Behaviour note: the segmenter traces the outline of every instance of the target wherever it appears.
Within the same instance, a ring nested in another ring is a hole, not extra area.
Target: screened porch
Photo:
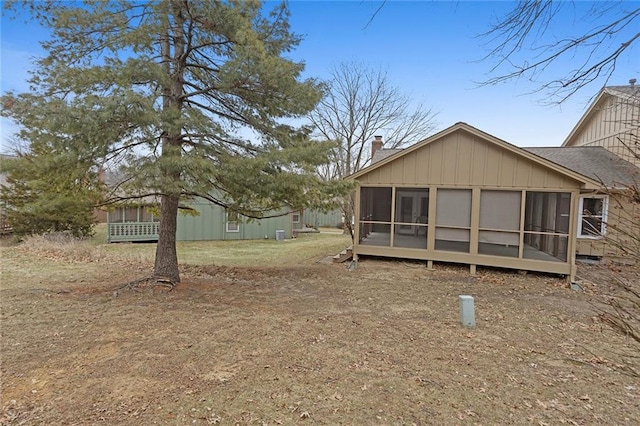
[[[528,261],[568,264],[570,225],[572,198],[571,192],[547,192],[523,190],[463,189],[428,187],[361,187],[360,192],[360,208],[358,238],[359,252],[365,254],[384,255],[427,259],[461,261],[471,264],[501,265],[526,269],[534,264]],[[567,269],[550,267],[551,271]]]
[[[154,214],[151,206],[128,206],[116,208],[108,212],[107,219],[107,242],[138,241],[157,241],[159,233],[159,215]]]

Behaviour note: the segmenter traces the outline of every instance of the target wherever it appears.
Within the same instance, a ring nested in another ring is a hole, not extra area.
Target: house
[[[281,212],[280,216],[266,218],[258,220],[248,218],[233,212],[228,211],[223,207],[200,198],[189,202],[183,212],[178,214],[176,235],[177,241],[223,240],[270,239],[291,238],[294,222],[300,222],[301,218],[299,212]],[[107,223],[107,242],[158,241],[159,219],[157,204],[148,199],[145,203],[122,205],[108,212]]]
[[[478,265],[555,273],[574,278],[579,211],[582,196],[595,194],[601,186],[597,180],[541,156],[517,147],[465,123],[458,123],[406,149],[388,152],[372,149],[375,162],[349,177],[356,181],[355,200],[356,221],[353,254],[355,261],[360,254],[425,260],[430,268],[435,261],[469,264],[472,274]]]
[[[293,220],[294,229],[300,229],[305,227],[312,228],[326,227],[327,228],[342,228],[344,224],[344,214],[341,209],[337,208],[326,211],[322,211],[317,209],[305,209],[301,210],[302,214],[300,221]],[[295,213],[293,213],[296,219]]]
[[[594,193],[580,195],[578,212],[578,225],[576,247],[576,255],[581,258],[592,258],[625,261],[625,249],[633,246],[632,238],[640,236],[640,205],[630,202],[629,189],[640,182],[640,168],[629,162],[624,160],[601,146],[569,146],[571,147],[535,148],[524,148],[528,151],[593,179],[601,183],[601,189]]]
[[[638,131],[640,127],[640,87],[636,85],[636,79],[631,79],[627,86],[606,86],[596,96],[583,115],[562,144],[563,147],[591,146],[600,146],[610,151],[620,157],[640,167],[640,136]]]

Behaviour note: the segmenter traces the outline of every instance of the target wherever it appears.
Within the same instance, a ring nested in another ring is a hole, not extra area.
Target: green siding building
[[[177,220],[177,232],[176,236],[178,241],[227,240],[234,240],[291,238],[292,230],[300,221],[299,212],[291,213],[283,211],[281,216],[257,220],[248,218],[228,211],[224,208],[202,199],[198,199],[187,204],[198,214],[185,214],[179,213]],[[157,241],[158,237],[159,219],[153,212],[152,206],[123,206],[110,211],[107,218],[107,242],[128,242]]]

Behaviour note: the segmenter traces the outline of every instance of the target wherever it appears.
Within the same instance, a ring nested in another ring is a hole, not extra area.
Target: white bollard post
[[[466,295],[459,295],[459,302],[460,316],[461,324],[466,327],[475,327],[475,319],[474,300],[472,296]]]

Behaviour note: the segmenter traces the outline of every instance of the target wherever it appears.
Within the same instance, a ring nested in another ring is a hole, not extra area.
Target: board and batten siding
[[[361,185],[425,185],[497,188],[525,188],[531,190],[579,190],[579,183],[570,178],[503,149],[473,134],[460,130],[400,157],[358,178]]]
[[[205,200],[199,199],[189,203],[189,207],[197,211],[198,215],[178,214],[177,223],[177,232],[176,237],[178,241],[237,240],[262,239],[266,237],[274,240],[276,230],[285,230],[285,238],[291,238],[291,215],[285,212],[283,216],[268,218],[260,220],[250,220],[241,216],[238,232],[228,232],[226,225],[226,215],[223,207],[210,203]]]
[[[605,94],[598,99],[587,115],[565,142],[563,146],[601,146],[635,165],[640,167],[640,160],[629,151],[624,145],[633,146],[637,139],[638,126],[640,122],[640,106],[637,101],[628,101],[617,96]]]
[[[204,200],[197,200],[189,203],[189,207],[196,211],[198,215],[188,214],[178,212],[177,222],[176,239],[179,241],[194,241],[223,240],[225,227],[225,215],[222,207],[212,205]]]

